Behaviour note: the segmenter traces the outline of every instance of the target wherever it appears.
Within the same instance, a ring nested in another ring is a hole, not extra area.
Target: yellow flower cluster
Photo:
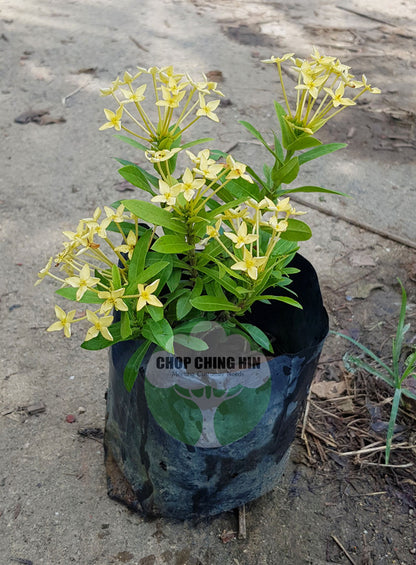
[[[217,221],[215,226],[207,226],[207,239],[214,238],[234,261],[230,269],[244,272],[251,280],[257,280],[259,273],[264,269],[273,250],[281,237],[282,232],[289,228],[288,219],[292,216],[306,213],[298,211],[290,204],[289,196],[280,200],[275,203],[266,197],[259,202],[249,199],[235,209],[229,209],[216,217]],[[265,226],[271,233],[266,249],[261,256],[259,237],[261,230]],[[221,227],[223,235],[231,241],[234,248],[232,253],[221,239]],[[232,231],[227,231],[230,227]]]
[[[371,86],[363,74],[361,80],[356,80],[350,69],[352,68],[342,63],[335,57],[321,55],[315,47],[309,59],[303,59],[295,58],[293,53],[286,54],[281,57],[272,57],[262,62],[276,64],[278,71],[283,94],[287,110],[286,120],[292,128],[312,135],[318,130],[330,119],[347,107],[355,105],[358,98],[367,91],[373,94],[380,93],[380,89]],[[286,92],[283,79],[281,64],[290,60],[294,65],[292,69],[298,74],[296,109],[292,111]],[[345,89],[348,89],[351,97],[345,96]]]
[[[178,196],[182,194],[186,202],[192,202],[196,205],[203,197],[211,198],[214,192],[224,187],[230,180],[241,178],[251,183],[253,182],[251,178],[246,172],[246,165],[242,163],[235,161],[231,155],[227,155],[225,163],[219,163],[210,157],[210,153],[209,149],[204,149],[196,155],[189,151],[185,151],[194,166],[191,170],[188,166],[184,172],[180,181],[178,181],[171,176],[168,168],[164,169],[159,165],[159,172],[162,178],[159,181],[159,194],[151,198],[151,201],[163,204],[169,209],[176,205]],[[162,159],[156,160],[152,161],[159,164]],[[212,188],[219,182],[221,184],[214,189]],[[151,152],[154,158],[154,153],[165,153],[160,151],[158,152]],[[201,207],[206,202],[202,201]],[[169,151],[166,153],[171,154],[173,152]]]
[[[130,259],[138,239],[138,218],[133,214],[124,212],[124,206],[120,205],[116,210],[104,206],[105,217],[100,223],[101,209],[97,207],[92,218],[81,219],[75,232],[63,231],[68,240],[63,243],[64,249],[55,258],[51,257],[43,270],[39,271],[37,285],[47,276],[59,281],[64,288],[71,287],[76,289],[75,299],[80,302],[88,291],[96,294],[102,301],[100,307],[96,311],[86,310],[85,314],[75,319],[76,309],[66,313],[59,306],[55,306],[55,313],[58,320],[49,327],[47,331],[56,331],[63,330],[66,337],[71,337],[71,324],[87,319],[92,324],[86,333],[85,342],[100,334],[109,341],[114,340],[108,328],[113,323],[114,317],[109,314],[112,310],[123,312],[129,310],[125,300],[136,299],[136,310],[139,311],[147,304],[159,307],[164,306],[153,293],[157,290],[159,278],[148,285],[137,284],[137,294],[125,295],[125,287],[115,289],[112,274],[112,268],[117,262],[122,285],[127,283],[126,256]],[[106,231],[112,221],[117,225],[126,220],[133,220],[132,227],[127,236],[120,227],[119,230],[124,242],[116,247],[109,238]],[[50,273],[53,264],[69,276],[63,277]],[[115,262],[108,257],[108,250],[115,255]],[[103,243],[106,247],[107,253],[102,250]],[[96,241],[95,236],[100,242]]]
[[[217,83],[210,81],[203,74],[203,81],[195,82],[190,76],[175,72],[172,66],[162,68],[154,67],[147,69],[138,67],[138,72],[133,75],[126,71],[122,79],[118,78],[112,82],[111,87],[101,90],[101,96],[112,96],[116,102],[118,106],[115,112],[108,109],[104,110],[107,121],[101,126],[100,130],[114,128],[118,131],[123,130],[136,137],[151,143],[157,152],[166,149],[171,149],[171,144],[187,129],[202,117],[206,117],[216,122],[220,121],[215,111],[220,103],[219,99],[207,100],[211,96],[224,96],[217,88]],[[131,120],[133,126],[139,131],[133,131],[124,125],[124,117]],[[148,99],[148,90],[152,90],[150,106],[145,109],[144,102]],[[138,86],[134,83],[139,79],[143,83]]]

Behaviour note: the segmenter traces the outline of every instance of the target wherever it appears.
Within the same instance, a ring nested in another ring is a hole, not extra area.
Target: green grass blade
[[[403,340],[405,331],[404,326],[406,311],[407,298],[405,289],[403,285],[399,279],[402,293],[401,306],[399,317],[399,320],[395,339],[393,341],[392,355],[393,359],[393,370],[397,380],[399,378],[399,364],[400,356],[402,348]]]
[[[361,359],[347,353],[344,356],[344,363],[346,366],[347,370],[349,370],[348,364],[351,363],[364,370],[376,377],[381,379],[388,384],[394,388],[395,384],[393,379],[389,379],[387,376],[373,368],[373,367]]]
[[[388,465],[389,463],[390,454],[395,425],[401,397],[402,391],[399,387],[395,391],[391,410],[386,442],[385,460],[385,464]]]
[[[391,368],[386,365],[383,361],[370,350],[359,342],[347,335],[337,332],[330,330],[329,334],[330,333],[342,337],[346,339],[355,345],[375,361],[388,372],[390,376],[394,379],[395,375]]]

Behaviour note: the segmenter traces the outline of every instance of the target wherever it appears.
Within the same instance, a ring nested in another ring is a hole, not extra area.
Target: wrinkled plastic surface
[[[124,367],[137,346],[136,342],[122,342],[112,346],[110,354],[110,377],[107,401],[107,413],[105,435],[105,449],[109,494],[134,509],[147,515],[184,519],[197,518],[212,515],[238,507],[266,493],[275,487],[283,471],[295,433],[297,423],[302,411],[328,329],[328,317],[323,305],[315,270],[303,257],[297,255],[290,265],[300,268],[301,272],[293,276],[292,288],[303,306],[303,311],[276,301],[269,305],[258,304],[248,320],[274,335],[284,353],[268,361],[271,374],[271,392],[269,405],[260,421],[247,435],[228,445],[212,448],[199,448],[177,440],[160,427],[147,406],[145,390],[145,359],[131,394],[125,390],[123,382]]]

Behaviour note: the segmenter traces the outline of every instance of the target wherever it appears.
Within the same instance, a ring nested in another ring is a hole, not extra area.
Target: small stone
[[[78,408],[78,413],[81,414],[85,413],[86,411],[86,409],[85,408],[81,406],[81,407]]]
[[[68,415],[67,415],[65,419],[67,423],[72,423],[76,422],[76,417],[74,415],[70,414]]]

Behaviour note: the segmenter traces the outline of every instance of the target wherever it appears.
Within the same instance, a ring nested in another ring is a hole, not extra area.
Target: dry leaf
[[[38,120],[43,116],[49,114],[49,111],[45,109],[46,110],[29,110],[20,114],[14,119],[15,123],[26,124],[30,122],[36,121]]]
[[[360,267],[363,266],[376,266],[376,263],[374,259],[371,255],[363,253],[357,253],[352,255],[351,255],[349,260],[352,266]]]
[[[222,72],[219,70],[211,70],[206,73],[208,80],[215,82],[221,82],[224,80]]]
[[[359,298],[363,299],[367,298],[373,290],[378,289],[384,289],[383,285],[380,283],[372,283],[360,282],[350,288],[346,290],[346,295],[351,298]]]
[[[342,395],[346,390],[346,385],[344,381],[339,382],[333,381],[324,381],[320,382],[312,383],[311,389],[312,393],[316,395],[318,398],[325,399],[329,399],[336,398]]]
[[[354,414],[355,410],[353,402],[351,398],[347,398],[337,401],[336,405],[337,409],[344,413],[350,414]]]

